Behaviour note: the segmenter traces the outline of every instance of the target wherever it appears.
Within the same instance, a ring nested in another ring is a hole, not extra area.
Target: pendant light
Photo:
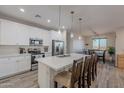
[[[61,6],[59,4],[59,17],[58,15],[59,20],[59,24],[58,33],[61,34],[61,26],[60,28],[61,24]]]
[[[82,31],[81,26],[81,24],[82,18],[79,18],[79,30],[80,28],[79,32],[79,36],[81,33],[81,29]],[[80,40],[83,38],[80,36],[77,38]]]
[[[72,11],[70,12],[72,16],[71,25],[71,32],[70,37],[73,38],[74,37],[73,30],[73,17],[74,11]]]

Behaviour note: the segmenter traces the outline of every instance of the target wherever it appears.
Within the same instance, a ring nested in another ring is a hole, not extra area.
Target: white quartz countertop
[[[6,57],[10,57],[23,56],[31,56],[31,54],[0,54],[0,58]]]
[[[42,63],[55,70],[56,71],[60,70],[67,67],[68,66],[73,64],[73,60],[80,59],[78,58],[84,57],[85,59],[85,56],[90,56],[90,55],[76,54],[72,53],[74,54],[70,54],[70,56],[66,57],[61,57],[53,56],[42,58],[38,58],[37,61]],[[40,63],[39,62],[39,64],[40,64]]]

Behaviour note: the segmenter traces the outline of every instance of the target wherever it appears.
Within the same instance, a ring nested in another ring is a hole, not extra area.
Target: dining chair
[[[98,59],[102,58],[104,64],[105,62],[105,58],[106,50],[104,50],[103,53],[98,53],[97,56],[98,54]]]
[[[88,49],[88,54],[90,55],[94,54],[94,50],[92,50]]]
[[[65,87],[69,88],[73,88],[77,87],[80,88],[81,86],[81,74],[83,62],[83,58],[81,58],[77,60],[74,60],[72,68],[72,69],[71,73],[70,71],[64,71],[60,73],[57,74],[54,78],[54,87],[57,88],[58,87],[58,83],[59,84]]]

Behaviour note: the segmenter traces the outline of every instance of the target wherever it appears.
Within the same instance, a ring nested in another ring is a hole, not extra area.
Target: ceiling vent
[[[35,18],[41,18],[41,17],[38,13],[37,15],[36,13]]]

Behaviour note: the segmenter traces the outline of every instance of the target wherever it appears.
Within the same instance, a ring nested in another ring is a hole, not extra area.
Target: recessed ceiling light
[[[63,29],[65,29],[65,26],[62,26]]]
[[[49,19],[46,21],[49,23],[52,21]]]
[[[26,11],[22,8],[20,8],[20,11],[22,12]]]

